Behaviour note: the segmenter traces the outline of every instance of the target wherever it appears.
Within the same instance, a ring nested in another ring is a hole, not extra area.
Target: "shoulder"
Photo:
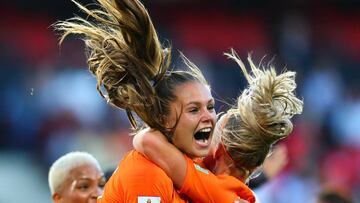
[[[193,189],[198,187],[198,185],[200,186],[209,185],[207,184],[203,184],[209,182],[213,182],[214,177],[216,178],[211,172],[197,163],[193,161],[193,160],[186,156],[185,155],[186,165],[186,174],[184,182],[180,190],[180,193],[184,193],[187,194],[188,192],[193,190]],[[200,187],[201,188],[205,189],[206,188]]]
[[[151,194],[160,194],[165,195],[172,194],[173,190],[174,190],[172,181],[161,168],[146,158],[140,153],[134,150],[133,150],[122,160],[115,174],[117,176],[117,180],[122,186],[122,190],[126,193],[134,193],[134,190],[136,193],[140,192]]]
[[[128,153],[120,163],[116,172],[120,175],[122,174],[128,178],[132,177],[132,175],[137,175],[144,176],[144,178],[149,179],[153,179],[161,177],[170,180],[164,171],[154,163],[146,158],[146,157],[137,151],[133,150]]]
[[[156,165],[147,159],[140,153],[134,150],[128,153],[123,159],[120,163],[118,167],[109,180],[105,187],[104,194],[103,196],[118,196],[118,198],[124,199],[125,202],[141,202],[145,198],[149,198],[155,202],[155,200],[160,198],[162,202],[172,202],[172,198],[174,198],[174,192],[175,192],[172,181],[170,179],[165,173],[165,172]],[[110,192],[114,195],[109,195]]]

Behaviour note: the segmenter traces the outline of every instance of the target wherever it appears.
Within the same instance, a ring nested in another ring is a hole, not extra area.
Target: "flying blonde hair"
[[[301,114],[303,106],[303,101],[296,97],[295,92],[296,86],[295,77],[296,73],[291,71],[286,71],[278,75],[273,66],[259,68],[253,62],[249,54],[248,61],[252,72],[248,72],[244,64],[232,48],[230,53],[225,53],[225,55],[234,60],[240,67],[249,85],[238,98],[236,106],[228,110],[228,120],[224,127],[221,137],[222,143],[230,156],[234,160],[237,167],[251,170],[262,164],[269,152],[272,145],[279,140],[288,136],[293,131],[293,125],[290,119],[296,114]]]
[[[56,30],[62,32],[60,45],[69,34],[79,34],[82,36],[86,46],[89,69],[97,79],[97,90],[110,104],[118,108],[126,110],[130,122],[136,131],[141,128],[137,119],[133,116],[132,112],[135,112],[141,120],[149,126],[159,130],[165,134],[169,134],[170,129],[164,127],[164,121],[169,110],[169,102],[176,99],[175,92],[175,88],[180,84],[191,81],[199,82],[207,84],[200,70],[191,62],[185,56],[181,55],[184,62],[191,71],[176,71],[168,70],[170,65],[171,57],[171,47],[166,47],[162,46],[147,10],[139,0],[97,0],[98,4],[96,9],[90,9],[72,0],[80,9],[83,12],[89,16],[85,19],[80,17],[74,17],[64,21],[57,22],[54,26]]]

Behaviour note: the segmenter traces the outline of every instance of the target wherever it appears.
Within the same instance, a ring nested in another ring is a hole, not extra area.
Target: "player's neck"
[[[213,166],[211,170],[215,175],[227,174],[231,173],[230,172],[228,165],[229,164],[226,155],[221,147],[217,147],[217,148],[213,154]],[[218,146],[220,146],[219,144]]]

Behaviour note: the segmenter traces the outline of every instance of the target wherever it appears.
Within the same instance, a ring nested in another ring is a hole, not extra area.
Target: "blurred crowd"
[[[360,17],[360,3],[354,0],[338,1],[309,0],[275,1],[244,1],[232,0],[216,1],[194,0],[144,0],[162,40],[170,42],[175,50],[181,51],[201,68],[212,87],[213,95],[217,100],[217,111],[224,111],[244,87],[245,82],[236,64],[226,59],[223,53],[233,47],[244,60],[250,52],[257,62],[273,62],[279,70],[284,68],[297,71],[298,94],[304,99],[304,114],[297,117],[293,134],[283,142],[288,148],[289,164],[281,175],[257,191],[259,198],[265,203],[314,202],[318,193],[325,188],[332,188],[351,198],[356,202],[360,202]],[[11,181],[18,176],[24,180],[29,177],[14,172],[29,174],[39,174],[30,185],[41,188],[48,194],[46,172],[53,161],[68,151],[83,150],[93,154],[105,170],[112,170],[122,155],[131,148],[130,126],[124,113],[108,105],[96,91],[96,82],[87,69],[83,43],[75,38],[69,38],[59,47],[57,37],[50,24],[71,17],[77,9],[70,1],[51,1],[39,0],[30,4],[19,0],[14,0],[1,7],[0,30],[0,85],[1,89],[0,110],[0,176],[3,180],[0,187],[5,189],[0,194],[0,202],[10,202],[22,187],[12,188],[12,184],[6,184],[6,180]],[[173,55],[174,67],[181,67],[177,51]],[[29,202],[51,202],[46,197],[42,200],[34,199]]]

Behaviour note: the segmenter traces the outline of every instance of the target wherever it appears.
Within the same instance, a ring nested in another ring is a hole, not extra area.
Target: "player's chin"
[[[192,151],[194,152],[192,153],[195,158],[199,158],[207,156],[209,152],[210,147],[209,146],[207,147],[200,147],[202,148],[194,147],[196,148]]]

